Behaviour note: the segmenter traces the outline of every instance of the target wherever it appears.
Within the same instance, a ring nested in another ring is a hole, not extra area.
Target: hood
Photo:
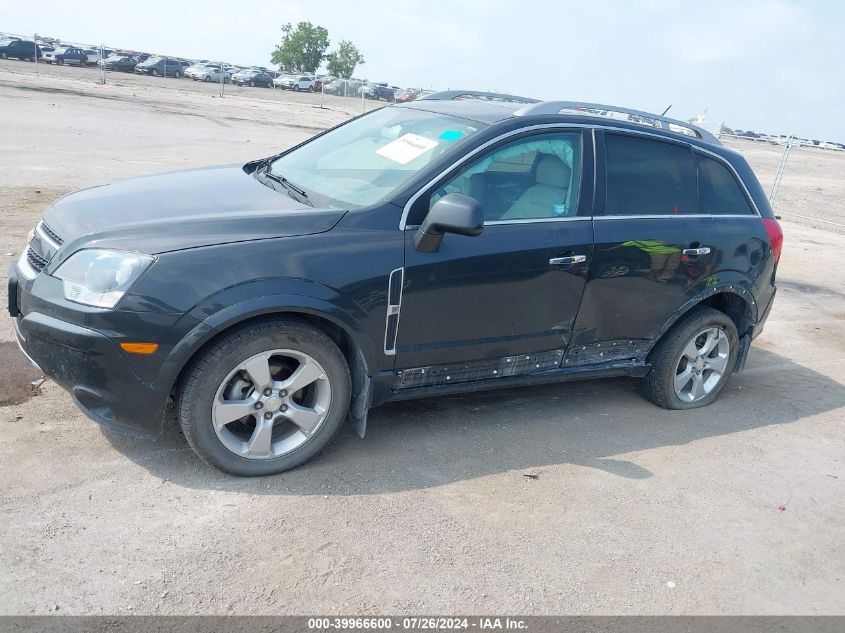
[[[68,253],[83,247],[109,247],[155,254],[176,250],[232,242],[320,233],[332,229],[344,214],[343,210],[314,209],[298,202],[286,194],[263,185],[236,165],[173,172],[125,180],[86,189],[61,198],[44,213],[44,223],[62,239]]]

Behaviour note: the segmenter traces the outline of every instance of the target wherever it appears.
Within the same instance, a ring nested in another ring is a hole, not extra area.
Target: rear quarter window
[[[696,153],[699,170],[699,209],[701,213],[714,215],[753,214],[754,212],[748,200],[735,176],[725,165],[718,161]]]
[[[698,213],[697,191],[698,187],[696,166],[691,150],[681,145],[633,136],[616,134],[605,134],[606,173],[606,215],[681,215]]]

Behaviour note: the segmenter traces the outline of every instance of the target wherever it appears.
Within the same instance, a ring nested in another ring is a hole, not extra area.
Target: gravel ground
[[[155,443],[104,432],[77,412],[68,396],[48,380],[29,401],[0,408],[0,614],[214,614],[505,612],[520,614],[842,614],[845,591],[845,467],[845,273],[838,257],[845,244],[835,225],[808,226],[786,220],[778,299],[764,334],[754,344],[746,372],[733,379],[718,402],[703,410],[669,413],[641,399],[635,381],[622,379],[555,385],[388,405],[373,411],[365,441],[347,429],[321,457],[289,474],[261,479],[236,479],[214,471],[193,456],[176,427]],[[51,68],[34,77],[24,62],[0,62],[0,255],[11,263],[43,209],[61,194],[84,185],[166,169],[247,160],[289,145],[351,114],[341,99],[326,110],[314,107],[320,95],[276,95],[258,88],[215,99],[202,84],[160,88],[127,75],[123,85],[96,86],[89,69]],[[842,154],[807,149],[793,152],[777,207],[803,215],[845,224]],[[771,181],[781,149],[758,143],[730,143],[747,154],[766,187]],[[7,378],[21,367],[13,354],[2,353]],[[13,340],[9,320],[0,318],[0,342]]]

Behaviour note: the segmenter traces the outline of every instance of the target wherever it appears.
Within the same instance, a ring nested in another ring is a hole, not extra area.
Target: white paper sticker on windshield
[[[417,135],[411,133],[407,133],[376,151],[376,153],[397,163],[404,165],[410,162],[438,145],[436,141]]]

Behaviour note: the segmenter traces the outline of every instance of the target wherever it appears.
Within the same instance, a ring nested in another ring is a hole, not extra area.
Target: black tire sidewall
[[[739,351],[739,337],[733,320],[725,314],[712,308],[702,308],[691,314],[673,327],[655,348],[650,357],[652,368],[649,375],[644,379],[644,393],[649,400],[665,408],[683,410],[707,406],[717,399],[733,372]],[[703,399],[692,403],[681,400],[674,391],[674,376],[684,348],[697,333],[711,327],[719,328],[727,335],[730,347],[727,368],[715,389]]]
[[[257,476],[275,474],[295,467],[307,461],[324,449],[339,429],[348,411],[351,389],[351,381],[345,359],[333,341],[317,330],[305,325],[273,322],[248,327],[233,333],[211,348],[194,364],[179,398],[179,417],[185,435],[194,450],[208,463],[230,474],[245,476]],[[254,460],[241,457],[228,450],[219,440],[213,428],[211,411],[213,400],[222,381],[242,361],[254,355],[272,349],[292,349],[308,354],[320,364],[328,376],[332,391],[331,403],[326,419],[313,437],[293,451],[281,457],[269,460]]]

